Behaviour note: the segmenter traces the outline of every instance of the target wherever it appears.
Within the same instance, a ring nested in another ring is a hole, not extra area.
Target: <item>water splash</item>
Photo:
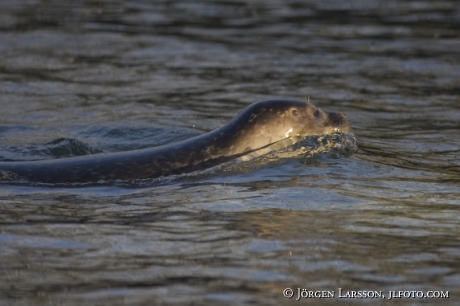
[[[290,159],[304,159],[304,161],[320,156],[326,155],[330,158],[334,158],[349,157],[358,150],[357,139],[353,133],[336,133],[335,134],[318,136],[311,136],[299,141],[297,139],[287,138],[281,141],[255,151],[223,164],[204,170],[182,175],[180,177],[199,177],[209,175],[215,175],[221,173],[229,174],[242,173],[247,173],[266,166],[270,164],[279,162]]]

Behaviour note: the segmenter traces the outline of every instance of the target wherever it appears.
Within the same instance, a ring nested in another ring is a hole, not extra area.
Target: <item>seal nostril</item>
[[[330,122],[334,125],[344,125],[348,124],[348,121],[345,115],[346,114],[338,113],[329,113],[329,118]]]

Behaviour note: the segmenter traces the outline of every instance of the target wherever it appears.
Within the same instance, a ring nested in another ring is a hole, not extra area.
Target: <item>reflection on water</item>
[[[359,150],[351,157],[322,156],[306,160],[288,160],[249,171],[224,173],[216,176],[193,177],[160,185],[106,185],[76,188],[56,188],[7,184],[0,185],[0,305],[60,304],[73,305],[175,304],[272,305],[294,303],[281,295],[285,287],[313,290],[392,290],[450,291],[450,299],[395,299],[387,303],[408,305],[440,303],[454,305],[460,293],[459,140],[460,37],[458,1],[252,1],[248,2],[220,1],[72,1],[31,1],[3,1],[0,5],[0,159],[19,160],[43,159],[98,152],[114,152],[154,146],[191,137],[221,126],[249,103],[270,98],[311,99],[318,107],[347,114],[359,143]],[[333,304],[337,299],[317,299],[298,302]],[[343,302],[379,302],[367,300],[339,299]]]

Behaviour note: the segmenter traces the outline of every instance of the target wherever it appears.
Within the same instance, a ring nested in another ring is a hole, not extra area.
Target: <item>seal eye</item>
[[[320,113],[318,109],[316,109],[314,113],[315,118],[316,117],[319,117],[320,115]]]
[[[291,112],[293,116],[298,116],[299,114],[298,110],[297,109],[293,109]]]

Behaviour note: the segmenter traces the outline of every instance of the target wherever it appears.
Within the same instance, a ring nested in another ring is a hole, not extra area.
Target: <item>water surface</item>
[[[302,300],[296,303],[332,304],[337,302],[406,305],[430,304],[457,305],[460,292],[460,148],[460,98],[460,13],[458,1],[426,1],[238,1],[76,1],[64,4],[59,1],[1,1],[0,6],[0,160],[32,160],[138,149],[184,139],[215,129],[228,121],[249,103],[270,98],[309,99],[326,110],[346,112],[359,142],[359,152],[348,158],[319,157],[309,161],[291,160],[240,173],[213,176],[160,185],[105,185],[75,188],[0,184],[0,305],[78,304],[111,305],[140,304],[181,305],[283,305],[297,302],[283,297],[283,288],[336,291],[333,299]],[[449,299],[338,299],[338,290],[377,290],[388,296],[389,290],[449,291]]]

